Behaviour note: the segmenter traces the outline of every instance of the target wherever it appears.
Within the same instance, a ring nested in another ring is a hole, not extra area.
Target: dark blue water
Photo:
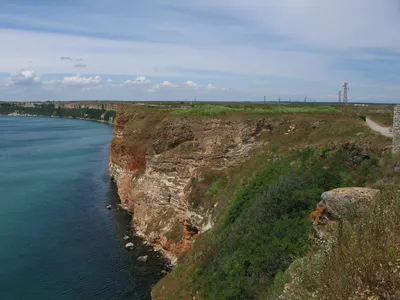
[[[112,138],[112,126],[89,121],[28,117],[0,117],[0,299],[4,300],[93,299],[148,299],[151,286],[156,282],[162,266],[156,254],[141,244],[137,238],[133,238],[136,248],[131,252],[124,249],[123,236],[129,232],[129,216],[124,212],[116,209],[118,201],[115,188],[110,182],[108,174],[108,163],[110,142]],[[150,254],[148,263],[136,262],[137,255]],[[110,202],[113,206],[112,211],[105,208]]]

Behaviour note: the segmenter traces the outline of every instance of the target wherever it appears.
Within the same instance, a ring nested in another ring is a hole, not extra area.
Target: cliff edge
[[[196,184],[202,177],[205,170],[221,170],[239,165],[255,151],[264,145],[265,136],[273,133],[279,126],[288,125],[289,121],[276,121],[266,118],[233,120],[226,117],[175,117],[166,112],[147,113],[138,111],[129,113],[123,111],[118,114],[115,126],[115,135],[112,145],[109,169],[111,177],[116,183],[123,208],[133,213],[134,228],[149,242],[157,247],[173,260],[181,253],[189,248],[192,242],[192,237],[213,227],[214,221],[214,209],[219,203],[195,203],[191,196]]]

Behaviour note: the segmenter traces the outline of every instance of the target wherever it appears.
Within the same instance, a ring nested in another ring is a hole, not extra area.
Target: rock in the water
[[[124,240],[126,241],[129,240],[129,236],[124,236]]]
[[[134,244],[131,242],[127,243],[125,246],[125,248],[128,249],[132,250],[134,248]]]
[[[144,256],[140,256],[136,259],[138,260],[136,261],[147,262],[148,258],[148,256],[146,255]]]
[[[110,210],[111,208],[112,210],[112,205],[107,205],[106,208]]]

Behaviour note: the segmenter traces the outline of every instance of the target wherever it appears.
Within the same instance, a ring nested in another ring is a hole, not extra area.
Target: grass
[[[282,106],[271,106],[271,107],[260,109],[256,109],[252,110],[252,112],[260,114],[311,114],[315,114],[322,113],[320,114],[329,113],[337,113],[340,111],[336,108],[331,106],[312,106],[302,107]]]
[[[298,113],[311,114],[322,113],[320,114],[329,113],[336,113],[340,111],[336,108],[331,106],[265,106],[261,108],[255,107],[242,108],[220,105],[205,104],[207,105],[196,105],[190,108],[185,108],[174,110],[171,115],[178,116],[213,116],[224,115],[228,113],[236,113],[259,114],[294,114]]]
[[[214,182],[213,183],[206,192],[205,195],[208,196],[219,196],[221,193],[221,187],[223,183],[222,180],[218,180]]]
[[[368,117],[380,125],[385,127],[389,127],[393,125],[393,114],[392,112],[389,112],[385,113],[370,113],[369,112]]]
[[[209,209],[217,223],[212,230],[197,236],[191,249],[179,258],[179,265],[153,289],[155,299],[240,299],[263,299],[276,291],[280,291],[288,279],[286,270],[292,262],[308,252],[310,244],[308,237],[311,230],[308,214],[319,200],[321,192],[330,188],[342,186],[364,185],[377,179],[371,175],[371,170],[381,177],[383,168],[374,156],[357,165],[348,164],[349,157],[356,150],[344,151],[338,150],[344,141],[350,141],[368,149],[368,153],[374,153],[375,149],[391,143],[389,139],[374,134],[356,116],[361,113],[352,108],[347,112],[341,112],[340,108],[317,106],[267,106],[233,107],[222,105],[198,105],[188,109],[174,108],[172,113],[175,117],[220,116],[224,119],[232,115],[247,118],[257,118],[267,114],[274,130],[261,132],[257,139],[266,143],[249,160],[239,166],[225,169],[211,176],[202,176],[192,182],[195,190],[187,203],[198,209]],[[152,135],[151,129],[165,121],[174,120],[170,110],[160,110],[156,118],[155,108],[146,108],[149,113],[144,113],[128,123],[126,128],[135,132],[131,137],[141,144],[127,145],[129,149],[137,148]],[[317,145],[314,150],[296,152],[309,145]],[[288,128],[293,125],[297,128],[288,134]],[[191,152],[190,148],[183,147],[182,152]],[[136,108],[130,113],[138,114]]]
[[[310,255],[295,262],[287,272],[290,276],[291,288],[277,299],[319,299],[323,300],[346,299],[400,299],[400,249],[399,245],[400,229],[400,205],[398,187],[393,187],[383,191],[379,197],[367,209],[361,217],[349,217],[344,219],[339,226],[340,230],[336,230],[314,245],[314,249]]]
[[[325,150],[325,159],[320,158],[321,149],[307,148],[292,157],[281,159],[261,170],[251,179],[241,181],[229,203],[226,214],[221,224],[200,239],[201,243],[196,242],[193,249],[180,258],[179,272],[174,272],[161,282],[155,290],[171,281],[180,283],[173,293],[163,291],[162,296],[156,292],[156,299],[189,299],[195,295],[197,299],[267,299],[276,291],[280,291],[289,278],[285,271],[295,259],[304,256],[309,250],[310,244],[309,235],[313,232],[308,215],[318,202],[323,191],[341,186],[345,183],[352,186],[360,182],[366,182],[369,175],[367,171],[368,167],[377,165],[377,160],[373,158],[349,169],[345,164],[346,152]],[[208,190],[214,191],[214,183]]]
[[[218,105],[201,105],[199,106],[195,106],[191,108],[185,109],[179,109],[172,112],[173,116],[196,116],[194,115],[203,116],[213,116],[222,115],[227,113],[230,112],[239,110],[237,109],[226,106]]]

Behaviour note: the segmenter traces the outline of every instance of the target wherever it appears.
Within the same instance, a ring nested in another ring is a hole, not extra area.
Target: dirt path
[[[388,137],[392,138],[393,136],[393,135],[390,129],[392,128],[388,127],[383,127],[379,125],[370,119],[368,118],[366,118],[366,122],[369,127],[373,130],[380,133],[385,136]]]

